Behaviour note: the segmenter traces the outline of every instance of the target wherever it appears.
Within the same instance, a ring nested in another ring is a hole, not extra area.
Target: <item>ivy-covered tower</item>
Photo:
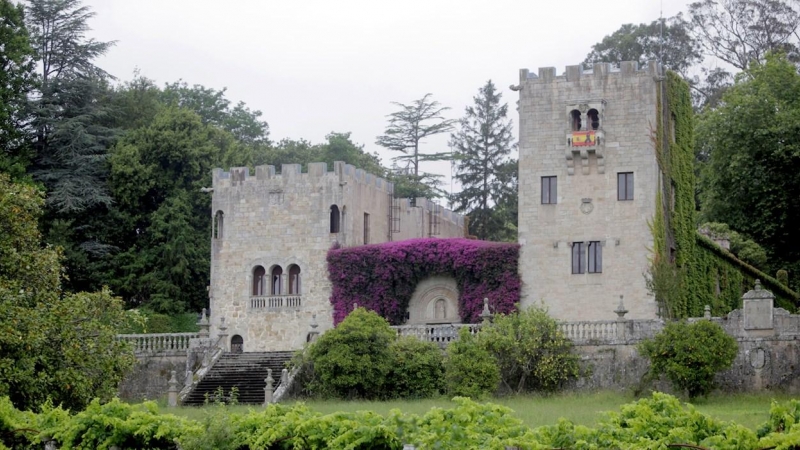
[[[676,136],[674,126],[664,135],[661,120],[670,116],[665,93],[667,78],[658,63],[651,63],[640,69],[636,62],[622,62],[618,68],[605,64],[596,64],[589,71],[580,66],[567,66],[565,74],[557,76],[555,68],[540,68],[537,75],[525,69],[520,71],[520,84],[511,88],[519,91],[520,139],[519,178],[519,241],[521,245],[522,306],[543,302],[554,317],[564,320],[609,320],[615,317],[613,312],[623,295],[629,318],[652,318],[658,314],[657,302],[648,290],[645,276],[655,255],[665,249],[666,258],[676,259],[675,228],[664,214],[665,208],[675,208],[673,181],[663,175],[659,139]],[[660,226],[663,232],[653,232],[653,225]]]

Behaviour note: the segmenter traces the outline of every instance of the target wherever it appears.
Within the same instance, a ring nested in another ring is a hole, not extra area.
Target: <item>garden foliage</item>
[[[768,421],[756,433],[741,425],[712,418],[666,394],[655,393],[650,397],[622,406],[619,412],[611,412],[593,428],[577,425],[563,418],[554,425],[529,429],[508,408],[490,403],[481,404],[465,398],[456,398],[453,408],[433,408],[423,415],[407,414],[394,410],[385,417],[370,411],[342,412],[324,415],[313,411],[301,403],[290,406],[276,404],[242,414],[233,413],[221,406],[210,407],[208,420],[197,421],[160,413],[153,402],[130,406],[116,400],[104,405],[93,401],[85,411],[73,414],[61,409],[45,406],[39,414],[16,411],[6,398],[0,398],[0,448],[28,449],[41,448],[42,440],[52,440],[61,449],[94,449],[107,450],[114,446],[121,450],[138,449],[228,450],[351,449],[402,449],[404,444],[413,444],[419,449],[453,448],[503,449],[509,446],[536,450],[559,448],[594,450],[617,448],[653,449],[678,448],[733,450],[752,450],[766,448],[786,450],[800,447],[799,403],[795,400],[785,404],[773,403]]]
[[[572,350],[572,344],[559,329],[556,321],[548,315],[545,309],[536,306],[532,306],[522,311],[506,315],[496,315],[492,326],[484,327],[478,337],[479,342],[496,360],[499,367],[503,387],[510,392],[520,393],[526,391],[555,391],[565,382],[578,376],[578,357]]]
[[[702,320],[692,323],[682,321],[668,323],[661,332],[652,339],[645,340],[639,346],[641,353],[651,361],[648,377],[656,378],[663,374],[669,379],[677,390],[687,392],[690,398],[708,395],[714,387],[714,378],[717,372],[730,368],[738,352],[738,347],[734,338],[730,336],[718,325],[707,320]]]
[[[489,352],[470,332],[468,328],[464,327],[459,330],[459,339],[449,345],[445,362],[445,380],[447,394],[453,396],[462,396],[474,398],[481,398],[497,390],[500,379],[500,371],[496,360]]]
[[[331,303],[334,309],[334,323],[340,323],[353,308],[353,304],[375,311],[394,325],[402,323],[415,287],[424,278],[437,274],[452,275],[456,280],[460,294],[459,307],[462,321],[466,323],[479,322],[484,298],[488,298],[494,313],[508,313],[512,311],[519,300],[520,284],[518,272],[519,245],[462,239],[442,239],[430,238],[346,248],[335,248],[329,251],[327,258],[329,277],[332,283]]]
[[[444,385],[444,356],[442,351],[435,343],[425,342],[415,337],[407,336],[397,338],[390,346],[389,351],[392,358],[392,364],[386,379],[387,390],[384,395],[391,398],[424,398],[436,396],[442,392]]]
[[[374,312],[358,307],[352,312],[335,328],[323,334],[309,349],[309,358],[313,365],[314,377],[309,388],[314,394],[326,397],[353,398],[374,398],[383,390],[392,367],[393,359],[389,345],[395,340],[396,334],[385,320]]]

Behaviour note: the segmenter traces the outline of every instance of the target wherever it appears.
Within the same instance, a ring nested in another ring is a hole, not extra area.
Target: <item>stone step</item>
[[[268,373],[267,369],[272,369],[273,387],[280,385],[281,371],[292,358],[295,352],[275,352],[273,353],[258,353],[224,354],[220,358],[196,387],[184,400],[183,405],[201,405],[205,402],[207,394],[211,402],[217,390],[221,387],[225,396],[229,395],[231,388],[236,387],[238,391],[238,402],[245,404],[263,404],[264,398],[265,379]]]

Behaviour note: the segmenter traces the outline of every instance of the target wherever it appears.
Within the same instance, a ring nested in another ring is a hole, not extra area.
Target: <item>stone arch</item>
[[[436,275],[425,279],[418,283],[409,303],[406,323],[413,324],[456,323],[461,323],[458,305],[459,294],[456,280],[450,275]]]

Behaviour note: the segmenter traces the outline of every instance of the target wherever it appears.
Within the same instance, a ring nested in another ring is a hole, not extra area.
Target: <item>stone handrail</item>
[[[250,299],[250,309],[296,309],[302,307],[302,296],[290,295],[288,296],[252,296]]]
[[[198,333],[158,333],[154,334],[121,334],[117,335],[117,339],[131,343],[135,353],[139,354],[144,353],[175,352],[184,352],[189,348],[190,340],[200,337]]]

